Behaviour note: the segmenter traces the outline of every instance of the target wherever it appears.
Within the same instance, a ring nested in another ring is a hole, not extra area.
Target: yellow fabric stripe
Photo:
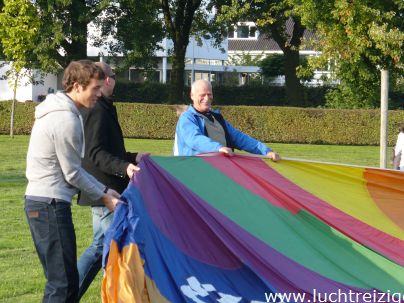
[[[374,202],[367,189],[366,182],[363,176],[364,168],[338,165],[285,160],[275,163],[269,160],[264,161],[282,175],[303,189],[340,210],[365,223],[385,233],[403,240],[404,236],[404,231],[382,212]]]
[[[143,268],[143,261],[141,258],[136,244],[131,244],[126,246],[122,249],[122,253],[119,253],[117,245],[115,241],[112,241],[109,253],[108,262],[105,269],[102,284],[102,303],[125,303],[129,302],[134,303],[169,303],[159,292],[153,281],[145,276]]]

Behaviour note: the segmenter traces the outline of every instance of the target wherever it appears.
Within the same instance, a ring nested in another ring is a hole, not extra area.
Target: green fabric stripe
[[[195,157],[152,157],[159,165],[186,186],[217,210],[259,239],[291,259],[316,272],[330,279],[356,287],[367,288],[376,288],[380,290],[396,292],[401,291],[404,287],[404,271],[402,267],[353,241],[303,210],[295,216],[285,209],[276,207],[237,184],[201,158]]]

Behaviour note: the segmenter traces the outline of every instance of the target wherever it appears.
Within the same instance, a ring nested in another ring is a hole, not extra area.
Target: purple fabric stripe
[[[142,162],[142,169],[134,183],[140,189],[150,216],[157,227],[185,253],[202,262],[224,268],[229,268],[240,266],[240,262],[246,265],[259,275],[269,285],[282,292],[304,292],[311,296],[313,289],[323,293],[329,293],[339,291],[349,293],[350,290],[354,292],[370,292],[370,291],[346,285],[326,278],[302,266],[273,249],[247,232],[201,199],[149,158]]]
[[[223,243],[207,223],[205,216],[200,216],[196,207],[201,203],[207,204],[202,201],[191,191],[186,188],[172,176],[168,174],[150,159],[141,162],[141,171],[135,175],[135,183],[139,189],[145,202],[145,206],[151,218],[160,231],[173,241],[184,253],[202,262],[223,268],[230,269],[240,268],[241,264],[238,259]],[[219,220],[225,219],[223,215]]]

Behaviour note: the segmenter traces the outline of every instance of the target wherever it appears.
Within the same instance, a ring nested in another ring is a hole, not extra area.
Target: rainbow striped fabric
[[[129,205],[120,205],[116,210],[113,224],[109,232],[104,253],[104,275],[102,291],[103,302],[222,302],[273,302],[276,295],[278,301],[305,302],[372,302],[388,297],[395,302],[403,302],[404,284],[404,172],[291,160],[283,160],[277,163],[259,158],[241,155],[229,156],[215,154],[203,157],[146,157],[140,165],[141,170],[122,195]]]

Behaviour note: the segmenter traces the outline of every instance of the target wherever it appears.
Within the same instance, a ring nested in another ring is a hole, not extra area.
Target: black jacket
[[[130,163],[136,164],[136,153],[132,153],[126,152],[121,128],[119,124],[116,109],[111,100],[105,97],[101,97],[96,104],[94,108],[90,109],[85,108],[80,110],[83,117],[85,141],[85,156],[82,162],[83,168],[105,185],[122,193],[127,186],[129,181],[126,171],[127,167]],[[79,196],[79,205],[100,205],[100,201],[91,201],[84,194]]]

